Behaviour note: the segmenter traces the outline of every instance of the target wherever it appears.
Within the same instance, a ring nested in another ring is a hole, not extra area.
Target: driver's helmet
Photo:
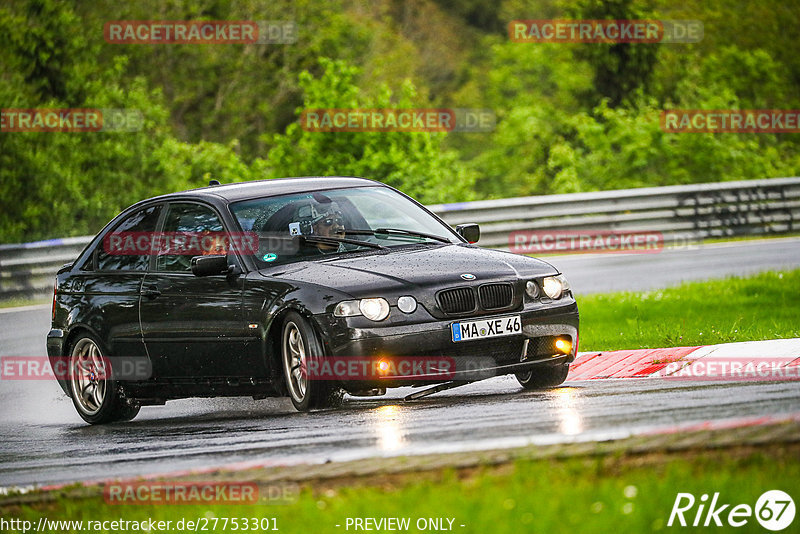
[[[290,224],[290,233],[293,235],[310,235],[315,233],[314,228],[320,224],[331,226],[337,223],[343,226],[344,222],[343,215],[336,202],[332,202],[321,203],[313,201],[306,204],[302,205],[297,209],[294,222]]]

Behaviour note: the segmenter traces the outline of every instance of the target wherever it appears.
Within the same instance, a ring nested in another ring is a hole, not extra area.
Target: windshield
[[[315,257],[416,244],[436,244],[460,242],[451,230],[410,200],[388,188],[377,186],[328,190],[246,200],[231,204],[230,209],[243,231],[258,235],[258,249],[245,251],[253,254],[260,267]]]

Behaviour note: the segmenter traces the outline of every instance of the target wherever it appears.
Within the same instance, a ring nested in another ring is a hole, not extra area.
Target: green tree
[[[5,108],[118,108],[141,111],[144,122],[141,130],[133,132],[0,132],[0,240],[9,242],[94,233],[123,208],[143,198],[203,184],[209,175],[231,178],[249,174],[230,147],[207,142],[190,148],[175,141],[167,124],[168,111],[160,91],[150,89],[143,77],[128,78],[125,88],[117,81],[126,77],[126,57],[119,56],[109,65],[97,65],[96,58],[98,45],[74,29],[79,22],[69,5],[45,0],[31,0],[20,13],[1,7],[0,58],[12,68],[0,75],[0,100]],[[67,51],[53,53],[53,43],[57,43]],[[31,58],[37,58],[33,66],[27,65]]]
[[[616,107],[631,99],[637,89],[642,88],[646,91],[654,70],[660,45],[649,43],[593,43],[576,49],[576,57],[587,60],[594,68],[594,90],[583,95],[588,104],[593,106],[605,99],[610,107]],[[575,18],[586,19],[637,20],[654,18],[651,3],[640,0],[582,0],[569,11]]]
[[[360,176],[378,180],[393,186],[426,203],[461,201],[470,199],[475,176],[464,168],[455,152],[442,149],[441,144],[444,134],[404,132],[313,132],[304,130],[298,122],[289,125],[285,133],[269,138],[272,145],[267,162],[275,175],[294,176],[329,175]],[[317,78],[307,71],[300,75],[300,86],[304,91],[304,109],[335,108],[401,108],[424,107],[411,83],[404,83],[397,96],[384,84],[375,96],[367,95],[354,84],[360,70],[346,62],[321,58],[320,63],[324,72]]]

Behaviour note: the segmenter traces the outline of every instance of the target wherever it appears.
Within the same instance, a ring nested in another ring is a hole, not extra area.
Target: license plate
[[[464,322],[459,322],[451,324],[452,341],[457,342],[511,335],[522,333],[521,316],[506,317]]]

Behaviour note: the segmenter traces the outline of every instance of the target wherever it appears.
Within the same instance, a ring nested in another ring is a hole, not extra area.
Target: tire
[[[340,389],[330,382],[310,379],[307,374],[302,372],[303,368],[308,368],[308,362],[320,359],[324,357],[322,346],[315,332],[306,319],[296,312],[289,312],[285,317],[281,331],[281,359],[284,375],[285,385],[294,406],[298,411],[305,412],[315,409],[322,409],[335,406],[342,397]]]
[[[86,422],[92,424],[103,424],[116,422],[131,421],[138,413],[141,407],[131,403],[124,396],[121,385],[105,375],[110,373],[99,341],[89,334],[82,334],[70,345],[67,383],[70,396],[79,415]]]
[[[519,373],[515,375],[518,381],[523,388],[527,390],[543,389],[557,386],[561,384],[565,381],[569,371],[569,364],[556,364],[552,365],[534,367],[532,370],[525,373]]]

